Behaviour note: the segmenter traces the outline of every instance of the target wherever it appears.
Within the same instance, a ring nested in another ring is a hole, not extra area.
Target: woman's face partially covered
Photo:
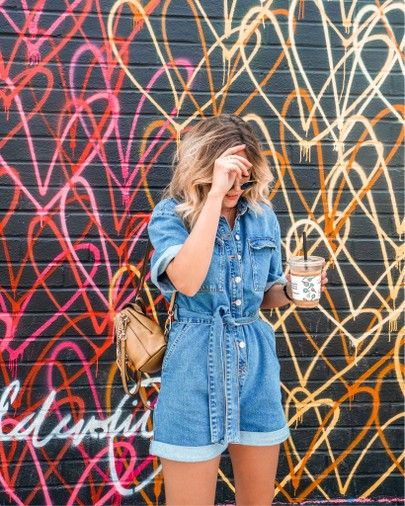
[[[247,182],[252,176],[246,177],[245,175],[241,180],[237,177],[232,188],[230,189],[224,197],[222,205],[223,208],[231,208],[235,207],[239,199],[243,192],[240,187],[240,184]],[[247,155],[246,150],[242,150],[237,153],[238,155],[248,159]],[[250,172],[252,168],[247,168],[248,172]]]

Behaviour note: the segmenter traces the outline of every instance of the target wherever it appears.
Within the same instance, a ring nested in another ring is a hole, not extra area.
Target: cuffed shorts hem
[[[161,457],[177,461],[190,462],[198,462],[213,459],[227,449],[227,444],[222,444],[216,443],[204,446],[189,446],[175,445],[154,440],[150,443],[149,453]],[[287,424],[280,429],[270,432],[256,432],[240,431],[240,441],[232,444],[259,446],[274,445],[283,442],[290,436],[290,430]]]
[[[275,431],[269,432],[254,432],[240,431],[240,441],[234,444],[265,446],[263,445],[271,445],[280,443],[286,440],[290,435],[290,430],[287,424],[283,427]]]
[[[222,453],[227,447],[227,445],[221,444],[214,444],[203,446],[185,446],[175,445],[154,440],[152,440],[150,444],[149,453],[155,455],[177,461],[192,462],[205,461],[214,458]]]

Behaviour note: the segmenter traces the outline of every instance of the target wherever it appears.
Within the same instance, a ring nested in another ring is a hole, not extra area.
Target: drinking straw
[[[307,252],[306,237],[306,233],[307,232],[303,231],[303,245],[304,255],[305,267],[307,270]]]

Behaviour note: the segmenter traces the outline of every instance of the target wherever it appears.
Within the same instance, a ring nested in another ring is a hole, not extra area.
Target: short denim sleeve
[[[275,217],[274,228],[274,235],[273,237],[276,245],[274,253],[271,259],[270,269],[269,269],[265,291],[272,287],[276,283],[284,285],[288,282],[283,272],[282,262],[281,241],[281,237],[280,226],[277,217]]]
[[[183,245],[189,234],[182,220],[176,213],[173,206],[166,205],[164,201],[160,201],[155,207],[152,213],[147,229],[150,240],[154,249],[150,262],[151,268],[151,282],[162,292],[171,294],[177,290],[170,280],[166,272],[166,268],[170,262],[176,255]]]

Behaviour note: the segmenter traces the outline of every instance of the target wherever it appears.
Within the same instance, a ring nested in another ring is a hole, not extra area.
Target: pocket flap
[[[270,237],[257,237],[248,239],[249,243],[252,248],[259,249],[265,247],[270,247],[275,248],[276,244],[274,240]]]

